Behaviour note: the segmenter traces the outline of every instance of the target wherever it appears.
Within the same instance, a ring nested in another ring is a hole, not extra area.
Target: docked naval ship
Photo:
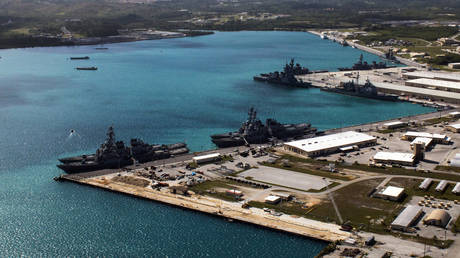
[[[386,63],[382,62],[376,63],[378,62],[374,61],[370,64],[366,62],[368,61],[363,61],[363,56],[361,53],[359,60],[351,67],[344,67],[338,68],[339,71],[343,71],[362,70],[366,70],[381,69],[395,67],[393,66],[387,66]]]
[[[310,72],[308,68],[302,66],[298,63],[294,65],[294,59],[291,59],[290,63],[286,64],[282,72],[277,71],[266,74],[260,74],[259,76],[255,76],[252,78],[256,81],[259,81],[268,83],[284,85],[290,86],[297,87],[307,88],[311,86],[312,83],[304,82],[300,79],[295,78],[298,75],[304,75]]]
[[[255,109],[251,108],[248,113],[248,118],[236,132],[227,132],[229,133],[211,135],[211,141],[220,148],[264,143],[273,142],[277,140],[284,140],[296,138],[306,138],[314,136],[316,132],[316,128],[311,127],[311,125],[307,123],[295,124],[282,124],[273,119],[267,119],[264,125],[257,117],[257,113]]]
[[[115,141],[115,134],[112,126],[108,128],[107,138],[103,144],[97,149],[95,154],[83,155],[73,157],[69,157],[58,159],[62,163],[56,166],[68,173],[76,173],[92,171],[103,169],[110,169],[119,168],[133,164],[136,162],[141,163],[168,158],[174,155],[187,154],[189,151],[185,143],[179,143],[168,145],[152,145],[145,143],[139,139],[131,139],[130,146],[125,146],[124,141]]]
[[[398,101],[398,95],[386,94],[378,93],[377,88],[367,79],[364,85],[359,85],[359,73],[355,84],[354,80],[347,82],[343,82],[337,87],[325,87],[320,90],[325,91],[337,93],[354,96],[389,101]]]

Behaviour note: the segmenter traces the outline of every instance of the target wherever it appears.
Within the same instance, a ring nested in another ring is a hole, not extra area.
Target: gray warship
[[[114,169],[134,164],[136,162],[141,163],[168,158],[175,155],[187,154],[189,151],[185,143],[179,143],[167,145],[152,145],[145,143],[139,139],[131,139],[130,146],[125,146],[124,141],[115,141],[115,134],[112,126],[108,128],[107,138],[103,144],[97,149],[95,154],[83,155],[72,157],[60,158],[59,161],[63,164],[59,164],[56,166],[68,173],[76,173],[92,171],[103,169]]]
[[[359,85],[359,73],[355,84],[353,80],[348,82],[342,83],[337,87],[325,87],[321,88],[321,91],[325,91],[337,93],[354,96],[374,99],[388,101],[397,101],[399,96],[395,95],[389,94],[384,94],[378,93],[377,88],[367,79],[364,85]]]
[[[374,61],[370,64],[368,62],[364,61],[363,60],[363,56],[361,53],[359,60],[351,67],[342,67],[337,69],[340,71],[346,71],[361,70],[365,70],[382,69],[396,67],[394,66],[387,66],[387,64],[383,62],[376,63],[378,62]]]
[[[301,80],[296,78],[297,75],[302,75],[310,73],[309,68],[303,67],[298,63],[294,65],[294,59],[291,59],[290,63],[286,64],[282,72],[277,71],[266,74],[260,74],[259,76],[255,76],[252,78],[256,81],[264,82],[273,84],[277,84],[295,87],[307,88],[311,86],[311,83],[305,82]]]
[[[255,144],[259,144],[271,142],[275,142],[278,140],[285,140],[299,138],[306,138],[314,136],[316,133],[316,128],[311,127],[311,124],[306,123],[294,124],[282,124],[273,119],[267,119],[264,125],[257,117],[257,111],[251,107],[248,113],[248,118],[236,132],[227,132],[229,133],[211,135],[212,142],[220,148]]]

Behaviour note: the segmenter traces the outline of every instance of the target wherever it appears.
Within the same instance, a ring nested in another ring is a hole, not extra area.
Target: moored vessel
[[[290,63],[285,65],[285,66],[282,72],[277,71],[266,74],[267,73],[263,73],[257,76],[252,77],[256,81],[265,82],[267,83],[283,85],[295,87],[307,88],[311,86],[311,83],[305,82],[304,83],[301,79],[297,79],[296,76],[300,75],[304,75],[310,73],[309,68],[303,67],[298,63],[294,65],[294,59],[291,59]]]
[[[275,142],[278,140],[285,140],[295,138],[307,138],[315,135],[317,129],[312,127],[309,123],[291,124],[282,124],[273,119],[267,119],[264,125],[261,120],[257,118],[257,113],[254,108],[251,108],[248,113],[248,118],[236,132],[227,132],[229,133],[211,135],[211,141],[220,148],[255,144],[259,144],[271,142]]]
[[[94,71],[99,69],[96,67],[77,67],[76,70],[85,70]]]
[[[83,155],[72,157],[60,158],[59,160],[62,164],[56,165],[67,173],[76,173],[85,172],[103,169],[113,169],[120,168],[137,163],[143,163],[156,160],[165,159],[174,156],[188,153],[189,151],[185,143],[179,143],[167,145],[152,145],[145,143],[139,139],[131,139],[130,146],[125,146],[124,141],[115,141],[115,136],[113,127],[109,127],[106,140],[97,150],[95,154]]]

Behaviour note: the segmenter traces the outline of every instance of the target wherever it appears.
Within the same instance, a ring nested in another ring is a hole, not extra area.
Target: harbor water
[[[366,61],[380,60],[376,56],[301,32],[218,32],[213,35],[198,37],[136,42],[105,45],[109,50],[96,50],[94,46],[13,49],[0,51],[0,216],[2,223],[0,234],[0,253],[4,256],[91,256],[230,257],[313,257],[325,246],[324,242],[302,238],[241,223],[229,223],[221,219],[202,214],[69,183],[57,183],[51,179],[63,172],[55,167],[58,157],[95,151],[104,138],[107,126],[114,125],[117,138],[127,141],[132,137],[138,137],[149,143],[170,143],[185,141],[193,151],[215,148],[209,138],[209,134],[226,132],[238,128],[245,118],[249,108],[254,105],[262,119],[272,117],[283,123],[309,122],[320,130],[428,112],[433,109],[403,102],[391,103],[324,92],[314,89],[295,89],[255,82],[251,78],[256,74],[278,70],[291,58],[313,70],[323,69],[330,70],[352,65],[362,52]],[[77,71],[75,67],[98,67],[98,71]],[[70,60],[70,56],[90,56],[90,60]]]

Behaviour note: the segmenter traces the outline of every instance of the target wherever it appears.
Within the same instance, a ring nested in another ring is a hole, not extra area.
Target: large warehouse
[[[439,80],[431,79],[421,78],[419,79],[409,80],[405,82],[406,87],[407,86],[412,86],[417,87],[434,89],[439,90],[455,92],[460,92],[460,82],[456,82]]]
[[[460,74],[452,73],[432,72],[424,71],[422,72],[418,71],[420,72],[413,72],[403,73],[403,75],[402,75],[404,79],[414,79],[423,78],[434,79],[443,80],[447,81],[460,82]]]
[[[379,92],[392,94],[403,95],[407,97],[415,97],[429,99],[435,101],[443,101],[451,103],[460,103],[460,93],[455,92],[451,92],[426,88],[415,87],[396,84],[390,83],[385,83],[373,82]]]
[[[391,228],[395,230],[408,231],[409,228],[423,215],[423,211],[422,208],[414,205],[408,205],[397,217],[391,224]]]
[[[299,154],[311,157],[319,156],[336,152],[343,147],[356,146],[361,147],[368,146],[376,144],[376,138],[372,136],[366,134],[353,131],[349,131],[340,133],[322,136],[306,139],[284,143],[284,149],[288,151],[294,152]]]

